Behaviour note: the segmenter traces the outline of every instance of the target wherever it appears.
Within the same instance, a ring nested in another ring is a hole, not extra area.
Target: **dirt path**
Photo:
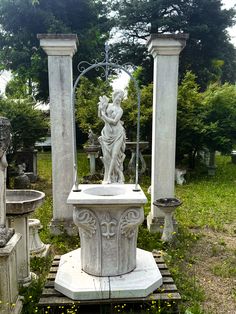
[[[201,233],[203,235],[194,248],[192,252],[195,262],[193,265],[191,272],[196,278],[203,290],[205,291],[206,299],[203,305],[203,309],[205,313],[218,314],[236,314],[236,225],[229,226],[226,226],[226,232],[218,232],[207,229],[202,230]]]

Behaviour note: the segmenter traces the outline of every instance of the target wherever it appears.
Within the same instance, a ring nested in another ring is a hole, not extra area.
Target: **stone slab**
[[[146,297],[163,284],[162,277],[151,252],[148,252],[137,248],[137,264],[135,270],[127,274],[121,276],[107,277],[99,277],[90,275],[81,270],[81,249],[76,250],[62,256],[60,262],[55,281],[55,289],[73,300],[85,300],[108,299]]]
[[[137,249],[136,262],[136,268],[131,272],[127,274],[120,276],[113,277],[109,277],[110,281],[110,290],[111,288],[110,298],[133,298],[146,297],[163,284],[162,276],[158,268],[151,252],[145,251],[146,250]]]
[[[104,299],[109,299],[109,282],[108,277],[98,277],[89,275],[81,269],[81,248],[73,251],[62,256],[60,262],[58,271],[56,276],[55,283],[55,289],[70,298],[74,300]]]
[[[109,184],[105,185],[97,184],[80,184],[79,186],[80,192],[76,192],[72,189],[67,200],[68,204],[78,205],[105,204],[113,205],[114,204],[128,204],[132,205],[139,204],[146,204],[147,200],[145,195],[139,185],[138,187],[140,190],[136,192],[134,184]]]

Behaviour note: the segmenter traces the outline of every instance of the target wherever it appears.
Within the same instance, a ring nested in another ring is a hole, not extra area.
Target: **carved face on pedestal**
[[[0,117],[0,160],[4,154],[7,150],[10,144],[11,138],[11,127],[10,122],[7,118],[3,117]]]

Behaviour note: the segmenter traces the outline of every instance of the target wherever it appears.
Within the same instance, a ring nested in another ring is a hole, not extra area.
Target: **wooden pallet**
[[[161,273],[163,278],[163,285],[147,297],[143,298],[129,298],[115,299],[93,300],[86,300],[78,301],[72,300],[62,294],[54,289],[54,283],[60,260],[60,255],[55,256],[49,273],[38,305],[41,310],[46,309],[44,313],[62,313],[61,309],[79,306],[80,308],[79,313],[83,313],[83,307],[85,311],[84,313],[114,313],[110,309],[123,304],[130,306],[137,305],[142,308],[151,304],[168,304],[172,309],[176,308],[173,312],[178,312],[178,303],[181,299],[181,297],[174,282],[161,254],[156,250],[153,254],[154,258]],[[108,311],[104,310],[104,311],[98,310],[98,306],[103,306],[105,310],[106,306],[107,305]],[[53,307],[55,310],[54,312]]]

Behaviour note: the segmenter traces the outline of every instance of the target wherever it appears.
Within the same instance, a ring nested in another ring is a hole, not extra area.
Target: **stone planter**
[[[164,222],[164,227],[161,239],[165,242],[169,242],[172,241],[174,233],[173,216],[173,214],[176,208],[182,204],[182,202],[176,198],[161,198],[157,200],[153,203],[153,204],[159,208],[164,214],[165,217]]]

